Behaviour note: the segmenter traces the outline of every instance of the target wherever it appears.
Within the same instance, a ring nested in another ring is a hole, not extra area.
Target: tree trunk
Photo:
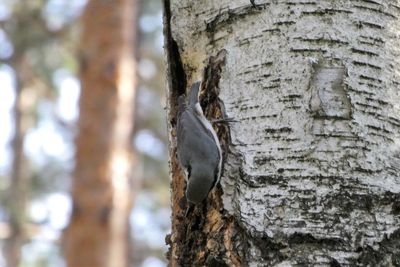
[[[9,215],[10,234],[5,243],[5,259],[8,266],[19,266],[21,258],[21,248],[25,242],[26,234],[25,228],[26,218],[26,205],[29,181],[28,177],[26,160],[23,149],[26,132],[30,126],[32,120],[31,116],[31,112],[36,101],[32,99],[33,94],[30,88],[25,87],[32,79],[29,71],[29,67],[26,63],[24,55],[19,55],[11,62],[16,74],[15,99],[13,109],[14,127],[12,145],[13,156],[11,177],[10,182],[10,186],[7,192],[7,200]]]
[[[64,249],[68,266],[94,266],[121,267],[128,266],[129,223],[128,218],[130,213],[132,200],[130,184],[131,168],[133,156],[131,152],[131,133],[133,124],[135,77],[134,50],[136,26],[136,1],[132,0],[106,1],[94,0],[88,3],[83,18],[83,30],[80,51],[82,92],[80,102],[79,132],[76,142],[77,147],[76,164],[72,189],[73,201],[73,210],[70,224],[64,235]]]
[[[400,83],[400,1],[298,1],[188,1],[165,0],[165,44],[168,66],[168,122],[170,137],[170,163],[172,182],[172,234],[166,239],[170,246],[169,257],[171,266],[293,266],[400,266]],[[229,142],[229,150],[225,145],[226,161],[220,187],[211,194],[203,210],[199,209],[185,218],[184,180],[176,158],[175,128],[176,124],[177,97],[197,78],[205,67],[205,79],[214,79],[215,86],[208,86],[223,102],[202,98],[202,108],[220,112],[209,112],[210,120],[220,116],[224,104],[227,115],[239,121],[231,124],[228,133],[225,125],[215,125],[220,138]],[[209,57],[227,51],[225,66],[218,69]]]

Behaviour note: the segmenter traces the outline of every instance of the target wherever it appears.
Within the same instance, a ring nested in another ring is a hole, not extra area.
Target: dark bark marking
[[[279,34],[281,31],[281,29],[277,28],[273,28],[269,29],[265,29],[261,31],[263,32],[268,33],[275,33]]]
[[[377,8],[369,7],[355,4],[353,7],[360,10],[366,10],[370,12],[378,13],[378,16],[382,15],[381,14],[391,18],[393,19],[397,19],[397,17],[391,13],[385,12],[384,11]],[[381,6],[380,3],[379,5]]]
[[[337,39],[332,39],[324,38],[322,37],[313,39],[300,37],[296,37],[295,40],[298,40],[311,43],[320,44],[333,44],[346,45],[350,44],[348,42],[343,40]]]
[[[365,80],[371,81],[375,81],[379,83],[380,84],[384,83],[383,82],[381,79],[374,77],[373,77],[366,75],[359,75],[359,78]]]
[[[349,14],[353,13],[353,12],[349,10],[341,9],[328,8],[326,9],[320,9],[312,11],[302,11],[301,14],[303,16],[318,16],[333,15],[342,13],[345,14]]]
[[[365,248],[359,248],[360,255],[357,262],[360,266],[400,266],[400,229],[397,230],[388,236],[387,236],[379,243],[379,247],[378,249],[368,246]]]
[[[364,67],[371,68],[377,70],[382,70],[382,67],[369,63],[365,62],[357,61],[352,61],[352,62],[355,66]]]
[[[261,237],[263,236],[260,237],[248,237],[248,240],[252,240],[253,241],[255,246],[259,249],[261,253],[261,257],[266,261],[268,262],[268,266],[273,266],[278,263],[288,259],[288,255],[286,253],[282,253],[281,250],[287,247],[283,244],[275,241],[267,236]]]
[[[379,54],[374,52],[360,49],[354,48],[353,48],[350,50],[354,53],[355,53],[368,56],[371,57],[379,57]]]
[[[373,4],[378,6],[382,6],[382,4],[378,2],[371,0],[358,0],[365,3]]]
[[[255,9],[251,2],[250,4],[232,9],[229,8],[225,10],[219,12],[215,17],[210,20],[206,22],[206,32],[212,35],[217,31],[219,27],[225,24],[230,24],[237,20],[253,14],[259,14],[264,9],[268,7],[270,3],[255,4],[256,8]]]
[[[308,2],[288,2],[285,4],[291,6],[300,5],[304,5],[302,6],[309,5],[316,6],[317,4],[316,2],[312,1]]]
[[[284,26],[290,26],[297,23],[295,22],[297,21],[281,21],[273,23],[273,25]]]
[[[381,38],[377,37],[364,35],[360,35],[360,38],[358,42],[362,44],[370,46],[374,46],[380,49],[380,48],[384,46],[385,42]]]
[[[280,134],[278,135],[284,134],[288,134],[293,132],[292,128],[288,127],[283,127],[279,128],[268,128],[263,131],[267,134]]]
[[[312,235],[308,233],[295,233],[293,234],[287,238],[287,241],[290,247],[293,247],[299,245],[319,246],[318,247],[324,246],[324,247],[336,250],[341,249],[345,249],[346,245],[347,245],[342,239],[336,238],[317,238]]]
[[[328,51],[326,49],[320,48],[314,48],[316,49],[308,48],[290,48],[290,52],[299,53],[311,53],[309,54],[320,53],[324,54]]]
[[[354,22],[355,26],[359,28],[366,27],[368,28],[381,30],[384,29],[384,26],[374,23],[365,21],[356,21],[358,22]]]

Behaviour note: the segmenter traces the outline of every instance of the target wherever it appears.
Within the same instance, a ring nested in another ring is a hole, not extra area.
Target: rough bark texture
[[[400,0],[318,1],[283,0],[271,1],[211,1],[166,1],[167,57],[169,72],[168,110],[171,150],[173,209],[170,261],[173,266],[186,266],[187,262],[194,262],[204,255],[216,255],[215,262],[234,265],[228,255],[237,255],[241,265],[258,266],[309,266],[313,265],[350,266],[400,266],[400,95],[399,91],[400,79]],[[221,180],[224,204],[220,205],[220,190],[208,199],[207,216],[195,214],[186,220],[182,218],[184,182],[176,162],[174,130],[176,97],[186,88],[174,86],[181,78],[191,82],[197,79],[207,63],[205,59],[224,49],[228,52],[219,85],[220,93],[228,115],[240,121],[231,125],[231,142],[224,175]],[[187,246],[189,240],[200,240],[205,235],[204,240],[214,240],[219,246],[210,247],[209,242],[197,243],[196,247]],[[209,233],[209,226],[221,225],[217,231]],[[196,228],[191,227],[194,217],[199,221]],[[226,239],[232,244],[228,250]]]
[[[83,19],[83,30],[80,50],[82,91],[80,102],[79,132],[76,142],[77,146],[76,165],[72,193],[74,202],[71,222],[64,235],[64,245],[67,262],[69,267],[80,266],[128,266],[129,223],[128,219],[132,203],[130,187],[131,166],[132,162],[131,145],[131,134],[133,119],[135,72],[133,44],[134,44],[136,1],[132,0],[106,1],[95,0],[88,2]]]

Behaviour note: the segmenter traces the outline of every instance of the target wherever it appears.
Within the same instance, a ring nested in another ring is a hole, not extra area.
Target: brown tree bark
[[[99,0],[89,1],[82,19],[83,29],[80,49],[82,93],[80,103],[79,133],[76,140],[77,151],[76,158],[76,164],[72,188],[73,208],[70,224],[64,234],[64,250],[67,262],[69,267],[88,266],[104,267],[118,266],[123,267],[128,265],[129,214],[131,209],[132,197],[130,186],[131,167],[133,156],[131,149],[131,135],[133,124],[135,86],[136,80],[135,76],[134,47],[135,42],[137,1],[133,0],[103,1]]]

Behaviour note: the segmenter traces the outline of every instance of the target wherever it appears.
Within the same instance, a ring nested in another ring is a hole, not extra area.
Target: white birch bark
[[[171,37],[177,44],[188,84],[199,78],[207,57],[223,49],[227,49],[226,65],[219,84],[227,115],[240,121],[231,125],[232,145],[221,181],[223,192],[224,208],[231,214],[245,235],[241,261],[243,265],[256,266],[326,266],[400,266],[400,19],[400,0],[394,0],[276,0],[270,1],[256,0],[254,5],[244,0],[199,1],[195,0],[171,0],[169,7],[171,12],[170,25]],[[173,89],[170,82],[169,98]]]

